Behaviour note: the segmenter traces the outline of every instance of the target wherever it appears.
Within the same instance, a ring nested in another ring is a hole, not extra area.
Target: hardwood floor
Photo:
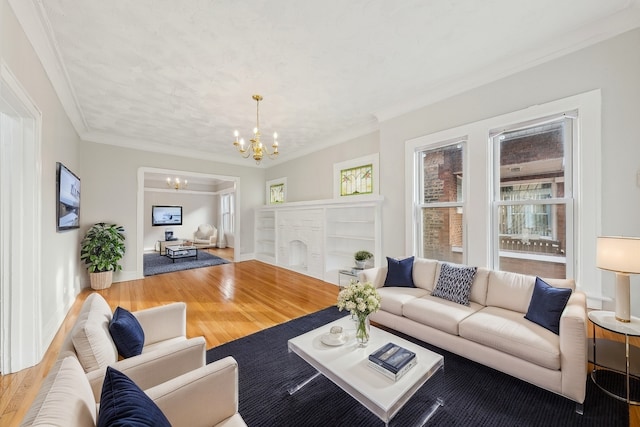
[[[114,309],[119,305],[133,311],[174,301],[185,301],[187,305],[187,336],[205,336],[208,348],[230,341],[335,304],[338,291],[337,287],[322,281],[256,261],[248,261],[154,276],[139,280],[117,283],[110,288],[102,291],[83,290],[78,296],[40,364],[14,374],[0,376],[0,427],[18,426],[29,407],[48,371],[55,361],[61,344],[74,323],[82,303],[91,292],[100,292]],[[640,427],[640,407],[630,406],[630,426]],[[229,260],[233,259],[233,249],[209,249],[208,251]],[[618,339],[615,335],[596,329],[597,336]],[[589,326],[589,334],[593,329]],[[640,341],[634,344],[640,346]]]
[[[247,261],[147,277],[144,279],[113,284],[109,289],[98,291],[86,289],[80,293],[40,364],[13,374],[0,376],[0,426],[18,426],[26,413],[50,367],[54,364],[62,342],[74,323],[82,303],[91,292],[100,292],[114,310],[118,305],[133,311],[174,301],[183,301],[187,303],[187,333],[189,337],[204,336],[209,348],[316,311],[336,303],[338,287],[316,279],[256,261]],[[233,251],[225,254],[223,250],[213,248],[210,252],[227,259],[232,258]]]

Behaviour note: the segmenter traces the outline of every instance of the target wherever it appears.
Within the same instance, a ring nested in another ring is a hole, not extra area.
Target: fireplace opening
[[[303,242],[299,240],[293,240],[289,242],[289,266],[294,268],[306,270],[308,265],[307,258],[307,245]]]

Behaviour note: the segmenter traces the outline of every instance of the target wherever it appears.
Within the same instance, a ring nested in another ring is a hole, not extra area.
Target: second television
[[[152,205],[152,226],[180,225],[182,225],[182,206],[166,206]]]

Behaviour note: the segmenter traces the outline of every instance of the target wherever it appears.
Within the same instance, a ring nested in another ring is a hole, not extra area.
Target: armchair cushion
[[[97,427],[126,426],[171,426],[166,417],[154,402],[130,379],[122,373],[110,367],[107,367],[101,397],[100,410],[98,416]]]
[[[78,359],[86,372],[92,371],[116,362],[118,358],[117,350],[108,329],[112,315],[111,309],[105,299],[96,293],[87,297],[82,310],[71,332],[71,337]]]
[[[143,349],[145,338],[144,332],[139,322],[136,317],[132,315],[129,311],[121,307],[117,307],[114,313],[111,321],[109,325],[109,331],[119,353],[125,358],[140,355]]]

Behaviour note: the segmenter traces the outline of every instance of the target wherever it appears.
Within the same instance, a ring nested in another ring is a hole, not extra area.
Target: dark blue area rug
[[[383,422],[334,384],[321,375],[291,397],[286,389],[316,372],[296,355],[287,351],[287,340],[346,315],[331,307],[208,350],[207,363],[231,355],[239,362],[239,412],[249,426],[384,426]],[[575,414],[575,402],[505,374],[402,334],[396,334],[445,356],[445,379],[441,393],[446,405],[439,408],[427,425],[450,426],[629,426],[628,410],[625,404],[607,396],[588,378],[584,415]],[[419,424],[432,402],[434,391],[429,380],[405,405],[391,421],[390,426],[409,426]]]
[[[162,256],[158,253],[145,253],[143,258],[144,262],[143,267],[143,275],[148,276],[184,270],[218,265],[228,263],[229,261],[203,251],[198,250],[197,258],[190,258],[176,259],[174,263],[169,257]]]

